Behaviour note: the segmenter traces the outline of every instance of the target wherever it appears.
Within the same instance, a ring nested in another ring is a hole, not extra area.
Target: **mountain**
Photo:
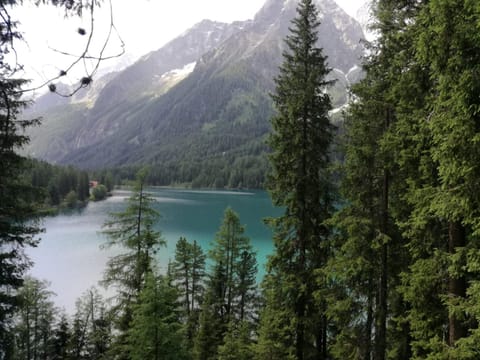
[[[290,22],[295,16],[296,0],[268,0],[252,20],[227,24],[209,21],[202,21],[162,48],[143,57],[131,66],[120,72],[99,80],[101,86],[91,89],[80,97],[45,108],[46,99],[40,99],[31,111],[37,114],[39,105],[44,115],[44,124],[33,133],[28,151],[35,156],[54,162],[76,165],[85,168],[116,167],[146,163],[154,165],[158,183],[191,182],[203,185],[260,186],[266,166],[263,154],[267,151],[263,140],[269,129],[268,119],[274,114],[269,94],[274,88],[273,79],[282,60],[283,40],[289,31]],[[319,45],[323,48],[332,69],[331,77],[338,80],[330,91],[336,107],[340,108],[346,101],[346,88],[361,75],[358,65],[363,52],[360,40],[363,36],[361,26],[331,0],[317,0],[321,23],[319,30]]]
[[[375,34],[371,31],[370,27],[372,22],[373,17],[372,10],[373,5],[371,0],[368,0],[359,8],[355,16],[358,21],[362,27],[364,34],[368,41],[371,41],[375,39]]]

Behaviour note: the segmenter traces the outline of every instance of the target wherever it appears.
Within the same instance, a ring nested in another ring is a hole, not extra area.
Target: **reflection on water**
[[[101,279],[105,264],[109,257],[118,253],[119,249],[99,250],[100,245],[106,240],[100,232],[109,212],[118,212],[123,210],[130,193],[126,190],[119,190],[111,197],[104,201],[91,203],[80,212],[74,212],[46,218],[44,222],[46,233],[42,234],[42,241],[38,247],[28,251],[35,265],[31,272],[33,276],[51,281],[53,290],[57,295],[57,304],[65,308],[69,312],[73,311],[75,301],[82,293]],[[241,222],[246,225],[246,235],[252,240],[252,244],[257,253],[259,264],[264,264],[266,256],[272,251],[271,233],[261,220],[266,217],[279,215],[280,210],[272,207],[269,197],[265,192],[200,191],[152,188],[149,193],[157,200],[156,208],[162,216],[156,227],[162,234],[167,243],[167,247],[158,253],[160,268],[165,269],[168,262],[173,256],[176,242],[181,235],[190,241],[197,240],[205,252],[209,247],[221,223],[225,208],[230,207],[239,214]],[[260,266],[262,273],[264,266]]]

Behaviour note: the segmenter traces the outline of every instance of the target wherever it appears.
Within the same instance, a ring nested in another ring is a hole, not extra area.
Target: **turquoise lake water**
[[[44,222],[45,233],[41,235],[42,240],[39,247],[27,251],[35,264],[29,273],[40,279],[45,279],[51,282],[51,290],[57,294],[55,300],[57,305],[66,309],[70,314],[73,310],[76,299],[90,287],[97,284],[102,277],[106,262],[110,256],[115,255],[118,249],[100,250],[100,245],[106,240],[100,232],[109,212],[122,211],[126,205],[124,200],[130,196],[128,191],[121,190],[115,191],[113,196],[104,201],[90,204],[83,210],[48,218]],[[160,270],[165,270],[167,263],[173,256],[176,242],[181,235],[190,241],[197,240],[206,253],[222,222],[224,209],[230,207],[239,214],[241,223],[245,225],[245,233],[251,240],[252,245],[257,253],[260,276],[264,273],[264,264],[267,256],[273,249],[270,230],[263,223],[262,218],[280,215],[281,210],[273,207],[267,193],[263,191],[198,191],[155,188],[148,190],[157,201],[156,208],[163,215],[156,228],[161,231],[167,245],[158,255]]]

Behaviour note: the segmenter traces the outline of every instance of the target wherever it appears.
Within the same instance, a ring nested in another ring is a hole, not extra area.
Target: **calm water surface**
[[[48,218],[44,221],[45,233],[41,235],[42,240],[39,246],[28,251],[35,264],[31,271],[32,276],[50,281],[52,290],[57,294],[56,303],[70,312],[73,312],[75,300],[90,287],[97,284],[101,278],[108,258],[116,254],[119,249],[100,250],[100,245],[106,240],[100,232],[102,225],[110,212],[122,211],[126,207],[125,199],[129,197],[129,191],[115,191],[113,196],[104,201],[90,204],[81,211]],[[273,250],[270,230],[263,224],[262,218],[279,215],[281,210],[272,206],[268,193],[261,191],[235,192],[221,191],[199,191],[164,189],[149,189],[158,202],[156,207],[163,216],[157,225],[167,243],[167,247],[163,248],[158,255],[160,269],[165,269],[169,259],[173,258],[176,242],[181,235],[190,241],[197,240],[206,253],[220,226],[225,208],[229,206],[239,214],[241,222],[246,226],[246,235],[251,239],[253,247],[257,252],[260,271],[263,275],[266,256]]]

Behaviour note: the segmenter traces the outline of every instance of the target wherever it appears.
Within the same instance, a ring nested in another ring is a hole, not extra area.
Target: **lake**
[[[102,277],[106,262],[110,256],[115,255],[118,249],[100,250],[100,245],[106,240],[100,231],[110,212],[122,211],[126,205],[125,201],[131,194],[125,190],[116,190],[111,198],[100,202],[92,202],[84,209],[46,218],[43,225],[46,230],[38,247],[27,250],[34,263],[30,273],[37,278],[51,281],[50,289],[57,294],[55,301],[58,306],[65,308],[68,313],[73,313],[75,300],[90,287],[97,284]],[[158,253],[160,270],[164,271],[169,261],[174,255],[176,241],[183,235],[190,241],[196,240],[206,253],[222,222],[224,209],[230,207],[239,214],[241,223],[246,226],[245,233],[250,239],[257,254],[260,276],[264,273],[264,265],[267,255],[271,253],[273,248],[271,231],[263,223],[262,218],[280,215],[281,210],[273,207],[267,193],[263,191],[202,191],[153,188],[148,190],[157,201],[156,208],[161,214],[161,219],[155,229],[160,230],[168,245]]]

